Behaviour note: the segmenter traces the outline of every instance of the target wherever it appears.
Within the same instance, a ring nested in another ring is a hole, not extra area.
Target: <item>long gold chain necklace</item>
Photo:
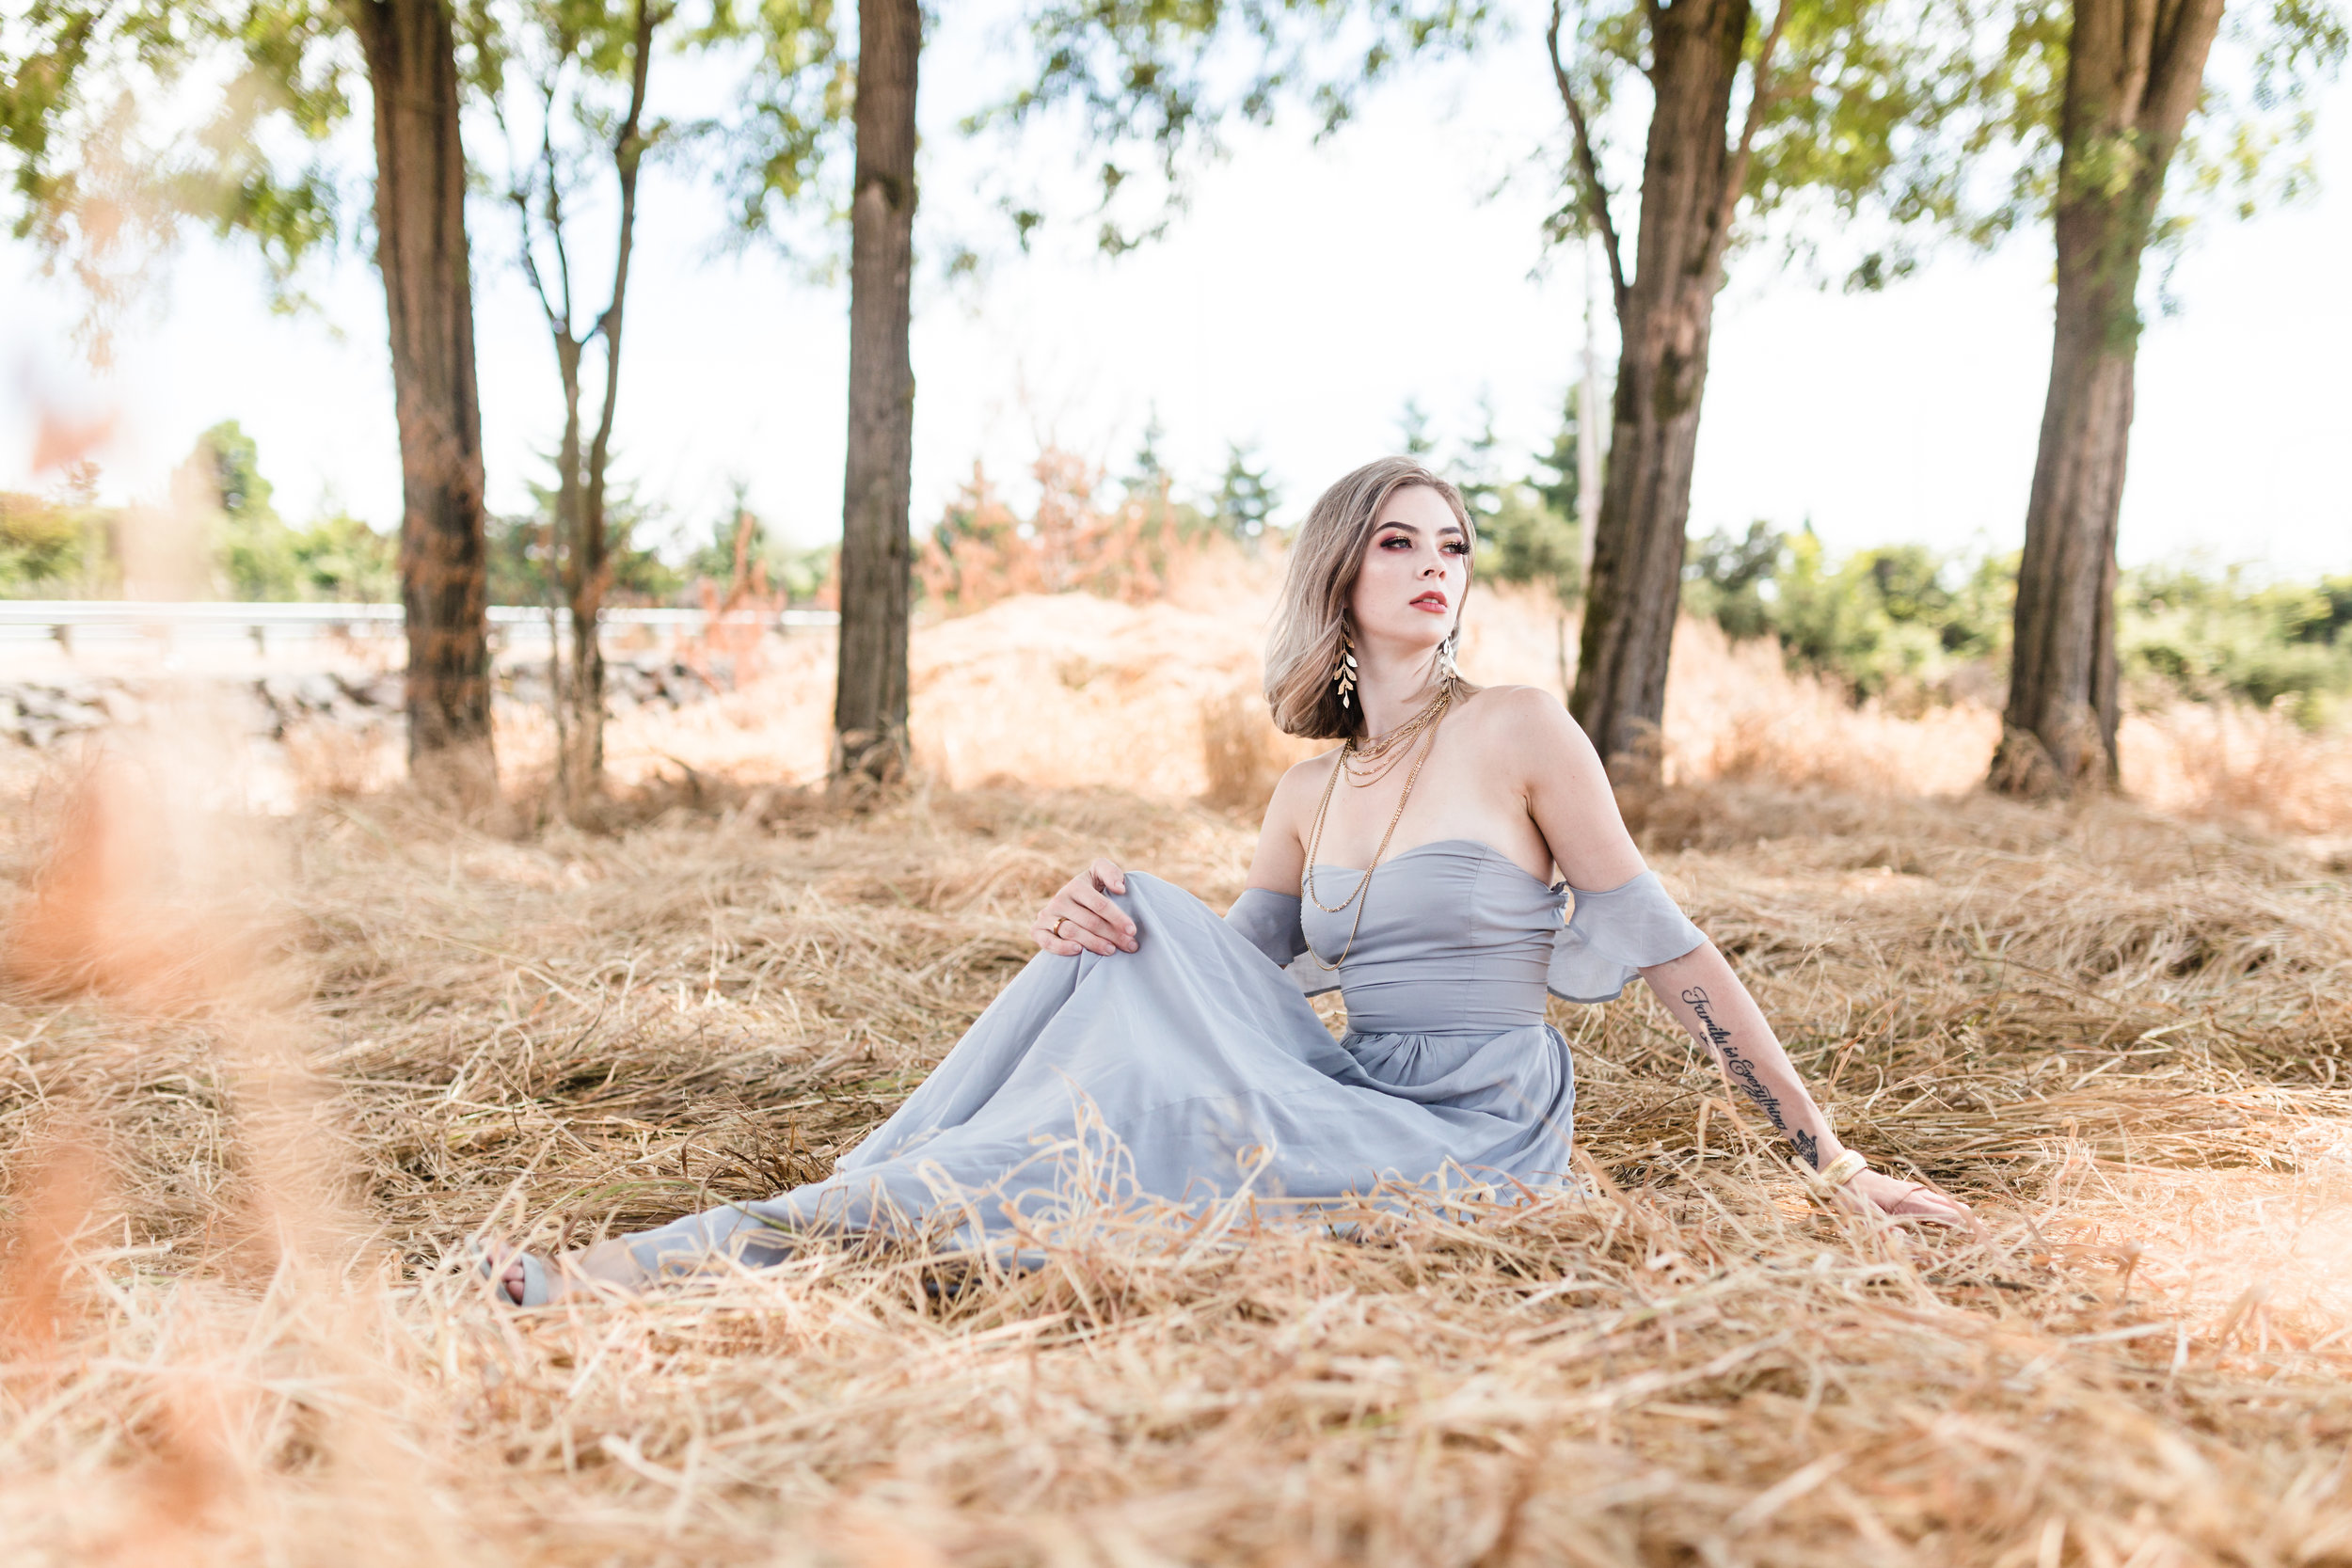
[[[1347,942],[1336,961],[1326,963],[1310,946],[1309,953],[1320,968],[1330,973],[1343,965],[1358,936],[1373,876],[1385,853],[1422,769],[1434,747],[1437,729],[1453,700],[1453,683],[1449,682],[1412,722],[1416,736],[1426,737],[1417,752],[1395,809],[1369,865],[1363,871],[1353,892],[1338,906],[1323,906],[1315,888],[1315,868],[1328,812],[1339,778],[1348,770],[1349,761],[1358,749],[1353,739],[1344,746],[1326,784],[1311,830],[1303,885],[1308,898],[1326,913],[1339,913],[1354,903],[1356,911]],[[1382,752],[1393,751],[1396,731],[1382,738]]]
[[[1347,782],[1355,788],[1368,787],[1385,778],[1412,748],[1425,731],[1433,727],[1446,710],[1454,695],[1454,682],[1442,682],[1435,695],[1418,712],[1376,739],[1351,740],[1345,749]]]

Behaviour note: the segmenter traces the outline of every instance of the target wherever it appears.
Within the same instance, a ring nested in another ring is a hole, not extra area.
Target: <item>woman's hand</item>
[[[1979,1227],[1974,1212],[1964,1204],[1931,1186],[1900,1180],[1872,1168],[1865,1168],[1839,1191],[1838,1197],[1848,1206],[1872,1217],[1883,1217],[1938,1223],[1974,1231]]]
[[[1032,935],[1042,949],[1063,956],[1076,956],[1082,949],[1101,955],[1137,949],[1137,931],[1134,922],[1104,895],[1124,893],[1123,871],[1108,858],[1097,858],[1088,871],[1076,876],[1052,895],[1032,922]]]

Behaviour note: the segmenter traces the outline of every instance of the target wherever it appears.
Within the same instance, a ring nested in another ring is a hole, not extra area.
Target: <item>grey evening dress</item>
[[[720,1254],[755,1265],[781,1260],[803,1236],[923,1230],[947,1244],[1009,1249],[1069,1215],[1144,1206],[1190,1211],[1242,1192],[1273,1206],[1349,1200],[1390,1180],[1514,1193],[1554,1187],[1569,1171],[1573,1073],[1565,1039],[1542,1021],[1547,990],[1578,1002],[1612,999],[1640,968],[1685,955],[1705,941],[1649,873],[1609,893],[1576,893],[1574,919],[1562,923],[1570,889],[1543,882],[1484,843],[1450,839],[1397,853],[1375,873],[1351,949],[1352,907],[1335,915],[1298,896],[1249,889],[1223,919],[1180,887],[1131,871],[1118,902],[1137,925],[1138,952],[1034,958],[899,1109],[838,1162],[834,1175],[768,1199],[714,1209],[627,1239],[636,1261],[651,1275],[688,1272]],[[1334,1040],[1307,998],[1336,984],[1343,992],[1350,1030]],[[1326,904],[1354,892],[1360,871],[1319,866],[1314,889]],[[1336,974],[1317,963],[1347,951]]]

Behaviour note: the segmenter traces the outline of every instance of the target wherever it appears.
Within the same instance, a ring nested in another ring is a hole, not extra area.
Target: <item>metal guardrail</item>
[[[118,642],[127,638],[167,641],[248,639],[262,648],[273,636],[300,640],[322,637],[398,637],[405,625],[402,606],[381,604],[166,602],[118,600],[0,600],[0,643],[48,641],[71,650],[78,639]],[[598,625],[604,629],[646,628],[691,635],[710,619],[701,609],[612,609],[601,612]],[[492,606],[486,611],[494,637],[544,640],[550,626],[549,610],[536,607]],[[839,621],[835,611],[818,610],[787,610],[751,616],[731,613],[725,618],[738,626],[749,622],[782,632],[834,627]],[[558,611],[552,624],[568,628],[569,613]]]

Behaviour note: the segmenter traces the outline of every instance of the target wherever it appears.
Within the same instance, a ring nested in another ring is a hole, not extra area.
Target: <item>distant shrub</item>
[[[1115,500],[1099,496],[1104,485],[1100,471],[1069,453],[1048,447],[1032,465],[1040,494],[1028,517],[1017,515],[978,465],[919,547],[915,566],[922,597],[950,613],[970,613],[1009,596],[1028,593],[1081,592],[1130,603],[1149,602],[1165,594],[1171,566],[1222,536],[1218,524],[1192,505],[1172,500],[1167,484],[1126,486]]]
[[[2233,696],[2263,707],[2283,706],[2307,728],[2332,718],[2352,683],[2352,575],[2302,584],[2251,581],[2244,568],[2228,568],[2217,575],[2177,562],[2123,573],[2119,596],[2119,651],[2126,679],[2136,685],[2208,701]]]
[[[1549,584],[1564,607],[1576,603],[1581,592],[1581,550],[1578,524],[1556,509],[1546,493],[1527,483],[1496,486],[1491,506],[1476,518],[1480,541],[1479,572],[1498,581]]]
[[[297,595],[306,600],[345,603],[390,603],[399,601],[398,540],[345,511],[322,516],[291,535],[288,550],[295,572]]]
[[[1741,535],[1721,531],[1692,547],[1685,569],[1684,606],[1691,614],[1714,621],[1735,639],[1772,636],[1792,666],[1841,683],[1857,702],[1877,696],[1902,707],[1965,695],[1997,701],[2008,651],[2017,557],[1937,552],[1922,545],[1878,546],[1833,561],[1808,528],[1790,535],[1757,521]],[[2328,721],[2352,690],[2352,575],[2299,584],[2259,581],[2245,567],[2212,570],[2176,562],[2121,573],[2117,603],[2118,654],[2133,705],[2152,709],[2182,698],[2282,706],[2306,728]]]
[[[112,514],[100,509],[16,493],[0,493],[0,597],[27,598],[83,596],[103,591],[112,575]]]
[[[1684,607],[1692,614],[1713,620],[1735,639],[1773,636],[1791,666],[1841,683],[1856,703],[1876,697],[1910,710],[1963,695],[1986,696],[1996,682],[1995,665],[2005,656],[2015,573],[2014,557],[1947,555],[1919,545],[1879,546],[1833,560],[1809,527],[1789,535],[1758,521],[1740,536],[1721,531],[1694,547],[1685,569]]]

